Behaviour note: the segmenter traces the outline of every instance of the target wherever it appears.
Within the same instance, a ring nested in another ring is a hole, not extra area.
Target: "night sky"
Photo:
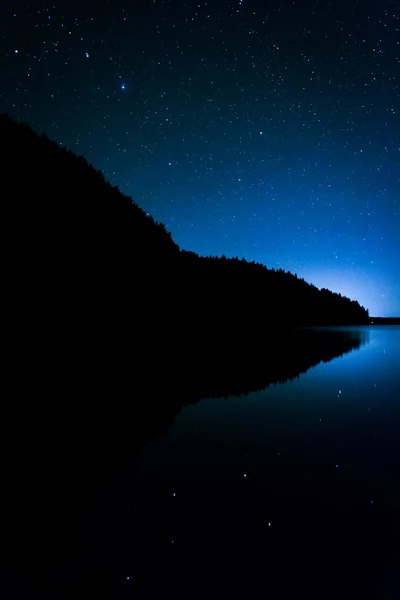
[[[0,110],[19,120],[27,120],[32,127],[81,154],[158,221],[163,221],[180,247],[204,255],[237,256],[294,272],[320,287],[327,287],[357,300],[375,316],[400,316],[400,0],[208,0],[56,1],[2,0],[0,8]]]

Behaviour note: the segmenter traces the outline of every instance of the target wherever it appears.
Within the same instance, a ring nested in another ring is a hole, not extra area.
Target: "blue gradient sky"
[[[22,120],[84,156],[158,221],[163,221],[181,247],[206,255],[237,256],[294,272],[311,282],[356,299],[375,316],[400,316],[400,4],[396,1],[250,1],[159,0],[76,2],[20,2],[3,2],[0,11],[0,111]]]

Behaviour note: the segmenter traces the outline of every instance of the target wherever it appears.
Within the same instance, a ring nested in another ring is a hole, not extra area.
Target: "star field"
[[[396,0],[280,1],[231,0],[221,1],[140,0],[130,3],[118,0],[90,2],[21,2],[3,2],[0,11],[0,110],[19,120],[27,120],[32,127],[81,154],[158,221],[163,221],[180,247],[206,255],[237,256],[294,272],[311,282],[356,299],[375,316],[400,315],[400,3]]]

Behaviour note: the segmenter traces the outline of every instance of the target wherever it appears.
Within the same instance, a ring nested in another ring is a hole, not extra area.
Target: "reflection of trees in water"
[[[300,325],[368,323],[368,312],[356,302],[326,290],[320,290],[292,274],[235,258],[200,257],[192,252],[180,251],[163,225],[156,222],[82,158],[33,132],[27,124],[19,125],[3,115],[0,122],[4,190],[10,190],[2,206],[9,248],[3,280],[7,291],[5,315],[14,326],[8,344],[9,363],[5,368],[19,397],[25,398],[21,414],[11,402],[8,408],[11,426],[18,421],[16,436],[21,442],[21,452],[36,430],[35,449],[50,443],[57,450],[64,447],[64,440],[75,439],[72,450],[68,441],[68,460],[76,461],[76,454],[112,454],[126,436],[135,449],[140,447],[156,425],[165,421],[183,405],[206,396],[224,396],[243,393],[294,377],[315,364],[349,350],[354,340],[333,334],[282,333],[282,329]]]
[[[181,407],[207,396],[226,396],[245,393],[294,378],[322,360],[330,360],[361,345],[363,333],[287,331],[289,327],[300,324],[367,323],[367,312],[357,303],[325,290],[320,290],[291,274],[238,259],[201,258],[190,252],[180,251],[167,231],[106,181],[85,159],[32,132],[27,125],[18,125],[0,115],[3,187],[8,192],[3,203],[4,234],[8,253],[3,275],[6,305],[3,310],[13,330],[5,342],[9,359],[4,369],[12,394],[1,415],[6,427],[2,439],[7,460],[3,473],[4,484],[21,528],[29,522],[56,519],[59,525],[61,506],[64,526],[72,525],[77,508],[93,495],[100,481],[142,449],[148,441],[169,427]],[[23,488],[38,490],[27,505]]]
[[[182,406],[195,403],[206,397],[226,397],[247,394],[251,392],[264,389],[272,384],[285,382],[295,378],[321,362],[326,362],[359,348],[368,341],[368,329],[340,330],[325,330],[311,329],[275,334],[262,346],[249,347],[242,353],[235,346],[226,347],[222,353],[215,346],[203,355],[200,351],[173,357],[165,361],[157,370],[157,378],[143,368],[142,373],[143,387],[138,391],[133,389],[133,396],[137,398],[138,404],[134,401],[132,408],[134,414],[139,415],[138,429],[142,434],[138,437],[151,438],[153,425],[157,423],[156,429],[169,427],[171,423],[170,415],[175,416]],[[158,420],[156,415],[164,413],[167,418]],[[167,404],[172,408],[168,412]]]
[[[15,532],[17,528],[26,539],[25,552],[29,551],[29,539],[34,540],[39,533],[35,528],[40,527],[40,538],[48,541],[48,547],[57,547],[57,552],[63,552],[68,546],[59,541],[80,534],[80,516],[90,509],[98,492],[114,473],[128,464],[153,440],[168,429],[183,406],[194,403],[207,396],[227,396],[263,389],[273,383],[284,382],[297,377],[322,361],[328,361],[358,348],[367,341],[365,329],[356,331],[299,331],[269,339],[264,348],[248,348],[246,353],[240,353],[233,347],[223,353],[215,348],[208,354],[201,352],[165,355],[162,364],[136,360],[135,378],[125,366],[121,367],[119,357],[115,355],[115,364],[102,365],[104,375],[96,381],[89,378],[85,392],[74,382],[77,397],[72,394],[63,402],[60,389],[54,388],[54,402],[45,409],[32,406],[18,421],[16,440],[19,453],[12,464],[8,488],[11,502],[10,514],[16,514],[8,546],[11,558],[14,541],[19,539]],[[29,488],[37,490],[27,504],[25,490]],[[20,544],[16,551],[21,552]]]
[[[85,486],[92,480],[101,479],[106,471],[111,471],[117,466],[128,461],[161,433],[167,431],[183,406],[195,403],[206,397],[226,397],[245,394],[296,378],[322,361],[326,362],[358,348],[367,341],[368,330],[321,330],[315,329],[275,334],[262,346],[247,347],[245,352],[233,345],[211,346],[208,352],[198,348],[190,351],[178,350],[158,356],[154,353],[152,361],[136,356],[134,366],[122,356],[114,355],[114,362],[108,358],[101,368],[102,375],[100,381],[89,379],[87,395],[92,401],[78,405],[72,401],[67,403],[64,423],[60,425],[61,431],[56,429],[56,438],[62,439],[66,421],[73,427],[75,448],[82,447],[79,458],[81,468],[88,459],[90,463],[89,479],[86,473]],[[96,389],[100,395],[93,394]]]

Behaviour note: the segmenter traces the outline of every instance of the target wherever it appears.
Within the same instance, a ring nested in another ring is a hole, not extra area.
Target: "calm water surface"
[[[99,522],[110,524],[117,532],[115,553],[116,575],[127,593],[160,591],[169,592],[201,593],[205,597],[238,591],[251,597],[291,597],[295,590],[302,596],[314,592],[322,598],[338,593],[343,597],[400,598],[400,326],[363,328],[364,342],[361,347],[327,363],[321,363],[296,379],[246,396],[204,400],[182,410],[167,433],[151,443],[135,463],[115,480],[99,501]]]

